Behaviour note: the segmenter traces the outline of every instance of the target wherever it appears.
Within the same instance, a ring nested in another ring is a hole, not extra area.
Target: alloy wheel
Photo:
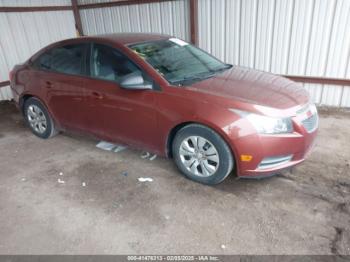
[[[37,106],[32,104],[32,105],[29,106],[27,110],[27,118],[31,127],[36,132],[40,134],[42,134],[46,131],[47,127],[47,120],[45,115],[41,109]]]

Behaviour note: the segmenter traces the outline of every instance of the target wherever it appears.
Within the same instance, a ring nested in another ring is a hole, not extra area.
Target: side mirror
[[[151,83],[147,83],[142,76],[143,75],[139,72],[134,72],[123,77],[120,82],[120,86],[126,89],[137,90],[143,90],[152,89],[153,87]]]

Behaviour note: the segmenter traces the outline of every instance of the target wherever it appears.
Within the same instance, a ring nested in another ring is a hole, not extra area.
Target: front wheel
[[[205,184],[213,185],[222,182],[231,172],[234,166],[234,160],[230,148],[222,138],[213,130],[205,126],[197,124],[190,124],[179,130],[175,136],[172,148],[173,155],[176,165],[183,174],[193,180]]]

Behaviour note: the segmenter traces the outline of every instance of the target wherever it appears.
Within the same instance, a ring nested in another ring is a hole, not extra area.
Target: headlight
[[[293,131],[293,126],[291,118],[277,118],[269,117],[252,113],[234,109],[228,109],[231,111],[238,114],[248,120],[260,134],[275,134],[292,133]]]

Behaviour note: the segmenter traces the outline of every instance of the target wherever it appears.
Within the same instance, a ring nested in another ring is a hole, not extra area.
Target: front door
[[[94,44],[91,51],[90,60],[90,68],[91,78],[86,81],[85,92],[85,102],[86,110],[91,113],[86,120],[88,125],[93,133],[110,141],[115,141],[132,145],[138,147],[156,148],[154,142],[157,141],[157,123],[156,118],[157,110],[155,104],[155,98],[159,91],[151,90],[130,90],[124,89],[119,85],[120,79],[131,73],[138,71],[143,74],[139,68],[131,61],[117,50],[109,46],[98,44]]]

